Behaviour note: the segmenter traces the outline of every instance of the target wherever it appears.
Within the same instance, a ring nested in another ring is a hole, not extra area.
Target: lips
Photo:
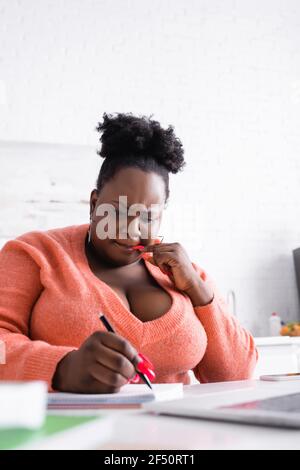
[[[143,251],[145,247],[142,245],[136,245],[131,249],[138,251]]]
[[[133,247],[136,245],[129,245],[120,243],[115,240],[114,241],[114,242],[117,246],[127,250],[129,251],[133,251]]]

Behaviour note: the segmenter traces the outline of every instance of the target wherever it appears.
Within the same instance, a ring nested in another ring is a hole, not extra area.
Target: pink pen
[[[131,248],[134,250],[143,251],[145,247],[142,245],[137,245]]]
[[[131,248],[134,250],[143,251],[145,247],[144,245],[140,244],[138,245],[136,245]],[[154,244],[158,244],[161,243],[162,240],[161,240],[157,238],[158,239],[154,239]]]

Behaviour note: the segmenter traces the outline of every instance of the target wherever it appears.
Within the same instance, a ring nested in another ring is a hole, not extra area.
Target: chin
[[[124,266],[132,263],[138,259],[138,255],[136,252],[128,253],[123,253],[119,248],[112,244],[106,252],[105,255],[108,261],[115,266],[118,267]]]
[[[109,259],[111,264],[115,266],[116,267],[120,267],[131,264],[132,263],[136,260],[131,258],[126,257],[122,257],[118,256],[120,257],[110,257]]]

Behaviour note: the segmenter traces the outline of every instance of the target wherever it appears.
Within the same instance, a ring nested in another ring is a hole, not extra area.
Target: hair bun
[[[103,121],[98,123],[96,130],[101,133],[100,141],[102,144],[99,155],[107,159],[120,159],[129,155],[138,157],[141,156],[154,159],[160,164],[166,168],[169,172],[176,173],[184,167],[184,151],[181,141],[175,136],[173,127],[169,126],[167,129],[163,129],[159,122],[145,116],[135,116],[130,113],[127,114],[121,113],[114,115],[103,113]]]

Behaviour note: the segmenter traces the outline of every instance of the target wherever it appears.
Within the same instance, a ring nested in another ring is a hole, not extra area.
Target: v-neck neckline
[[[97,288],[99,287],[106,297],[109,303],[118,304],[122,318],[118,318],[118,322],[128,329],[129,322],[133,323],[140,329],[154,330],[158,329],[163,332],[169,326],[175,325],[180,320],[183,302],[186,302],[186,296],[178,291],[171,280],[165,275],[161,271],[159,267],[155,266],[147,260],[143,259],[145,267],[158,284],[171,296],[172,304],[166,313],[154,319],[144,322],[137,317],[124,303],[115,291],[104,281],[96,276],[90,267],[85,251],[85,242],[89,224],[75,225],[72,234],[72,240],[74,252],[73,253],[81,270],[85,275],[93,284]]]

